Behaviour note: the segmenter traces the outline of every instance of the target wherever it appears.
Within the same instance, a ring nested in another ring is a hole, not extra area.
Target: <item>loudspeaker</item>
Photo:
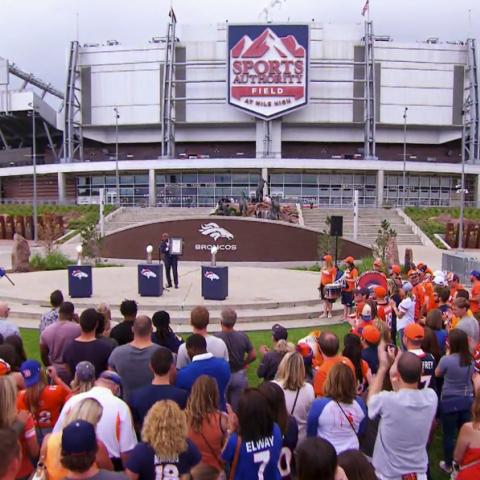
[[[343,236],[343,216],[331,216],[330,219],[330,236],[334,236],[341,237]]]

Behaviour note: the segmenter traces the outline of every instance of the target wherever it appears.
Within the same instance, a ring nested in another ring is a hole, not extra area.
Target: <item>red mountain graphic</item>
[[[231,50],[231,54],[233,58],[262,58],[269,50],[274,49],[281,58],[286,58],[291,56],[301,58],[305,57],[305,50],[303,46],[299,45],[296,39],[292,34],[285,37],[278,37],[270,28],[266,28],[262,34],[252,41],[250,37],[244,35]]]

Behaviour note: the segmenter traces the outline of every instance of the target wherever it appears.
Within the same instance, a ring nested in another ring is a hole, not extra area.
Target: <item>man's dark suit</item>
[[[162,240],[160,246],[160,253],[164,263],[167,281],[167,287],[170,288],[172,287],[171,275],[171,271],[173,271],[173,276],[175,288],[178,288],[178,256],[170,253],[170,240]]]

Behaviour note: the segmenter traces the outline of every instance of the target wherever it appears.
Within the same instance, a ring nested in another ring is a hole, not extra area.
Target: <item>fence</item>
[[[480,271],[480,259],[470,256],[466,253],[458,252],[446,252],[442,254],[442,270],[455,273],[459,276],[461,284],[462,283],[470,284],[470,272],[474,270]]]

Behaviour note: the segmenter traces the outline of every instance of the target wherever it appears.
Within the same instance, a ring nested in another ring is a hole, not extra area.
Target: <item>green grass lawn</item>
[[[438,463],[442,456],[440,431],[438,429],[433,444],[430,449],[430,456],[432,471],[432,480],[443,480],[449,477],[439,470]],[[38,330],[30,329],[21,329],[21,333],[28,358],[34,358],[40,360],[39,349],[39,335]],[[263,344],[271,346],[271,331],[257,331],[255,332],[249,332],[249,336],[253,344],[258,352],[258,347]],[[310,328],[289,329],[289,340],[295,343],[301,338],[310,333],[314,329]],[[260,383],[260,379],[256,376],[256,372],[259,361],[258,357],[255,362],[249,366],[248,373],[249,384],[255,386]],[[344,324],[340,324],[322,328],[328,330],[337,334],[343,344],[343,336],[349,331],[349,327]]]

